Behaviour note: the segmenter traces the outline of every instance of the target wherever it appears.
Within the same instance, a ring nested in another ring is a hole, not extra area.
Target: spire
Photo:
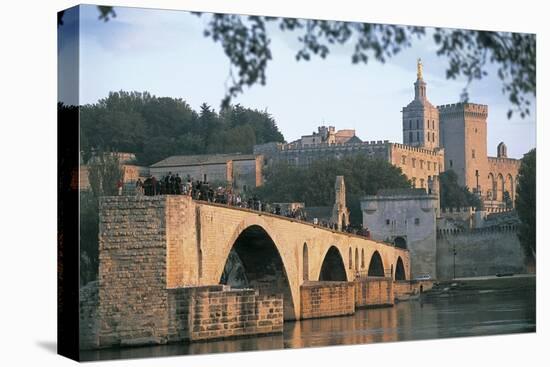
[[[417,61],[417,78],[418,80],[422,80],[423,78],[423,66],[421,58],[418,58]]]
[[[422,61],[419,57],[417,60],[417,80],[414,84],[415,86],[415,99],[419,100],[425,100],[426,98],[426,84],[423,79],[423,66]]]

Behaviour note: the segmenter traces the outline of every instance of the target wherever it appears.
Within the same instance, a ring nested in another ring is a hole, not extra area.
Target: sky
[[[297,40],[299,33],[280,32],[275,26],[270,26],[272,59],[267,66],[265,86],[258,84],[244,90],[232,103],[267,111],[273,116],[286,140],[291,141],[317,130],[317,126],[330,125],[340,129],[353,128],[362,140],[386,140],[402,143],[401,110],[415,97],[413,84],[416,79],[416,59],[422,58],[428,98],[434,106],[458,102],[466,79],[445,80],[447,60],[436,55],[432,37],[425,37],[383,64],[373,60],[366,64],[351,64],[352,46],[334,46],[326,59],[314,58],[309,61],[296,61],[295,56],[300,46]],[[112,91],[147,91],[159,97],[164,96],[184,99],[196,111],[205,102],[218,110],[225,93],[230,64],[220,44],[202,35],[208,16],[199,16],[183,11],[115,7],[116,17],[106,22],[98,19],[99,13],[95,5],[81,6],[80,21],[80,82],[79,99],[81,104],[95,103]],[[494,156],[498,142],[504,141],[508,148],[508,156],[518,158],[535,146],[536,135],[535,114],[522,120],[516,113],[510,120],[506,115],[510,105],[502,90],[502,83],[496,76],[496,68],[490,64],[489,75],[480,81],[474,81],[468,88],[470,102],[489,105],[488,130],[488,154]]]

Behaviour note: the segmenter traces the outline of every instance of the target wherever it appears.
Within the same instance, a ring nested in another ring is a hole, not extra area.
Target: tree
[[[516,200],[516,209],[520,220],[520,224],[518,236],[521,244],[528,258],[536,260],[536,149],[533,149],[523,156],[519,172]]]
[[[267,64],[271,60],[270,41],[266,25],[269,21],[277,23],[281,31],[300,33],[297,41],[302,45],[296,54],[296,60],[308,61],[314,56],[325,58],[334,44],[352,43],[354,51],[351,56],[352,64],[367,63],[371,59],[383,63],[404,49],[410,47],[414,41],[427,35],[425,27],[389,25],[319,20],[230,15],[231,14],[209,14],[204,35],[221,44],[233,68],[230,72],[231,85],[227,90],[221,106],[228,105],[232,98],[243,92],[243,87],[259,83],[265,85]],[[446,57],[449,61],[446,77],[452,79],[465,75],[468,83],[464,89],[462,99],[468,100],[467,87],[473,80],[480,79],[487,75],[486,66],[489,62],[498,64],[498,75],[503,83],[503,90],[522,117],[530,113],[528,95],[536,95],[536,40],[534,34],[528,34],[435,28],[432,35],[437,51],[437,55]],[[510,109],[508,113],[509,119],[514,111]]]
[[[456,174],[453,170],[447,170],[439,175],[440,185],[440,204],[442,208],[453,208],[470,207],[481,208],[481,201],[477,195],[473,193],[471,193],[467,187],[461,187],[458,183],[458,178]]]
[[[117,154],[114,152],[104,152],[100,151],[93,156],[88,165],[88,174],[90,187],[94,196],[98,198],[101,196],[112,196],[117,195],[117,182],[123,178],[123,173]]]
[[[87,105],[81,107],[81,148],[86,162],[94,151],[101,150],[129,151],[135,153],[139,164],[149,165],[171,155],[186,154],[225,153],[252,153],[254,144],[274,141],[283,142],[284,138],[279,130],[275,121],[267,112],[246,108],[240,105],[230,106],[218,113],[206,104],[202,104],[197,114],[183,99],[164,97],[157,97],[146,92],[132,92],[120,91],[113,92],[96,103]]]
[[[267,168],[265,174],[265,184],[256,189],[256,194],[264,200],[272,202],[303,202],[308,206],[333,206],[335,197],[334,186],[336,176],[343,175],[345,179],[347,205],[350,210],[350,221],[355,225],[359,225],[363,222],[360,207],[360,198],[366,195],[374,195],[379,189],[392,188],[409,188],[410,184],[406,177],[399,168],[383,160],[370,158],[363,154],[359,153],[338,159],[332,157],[313,161],[309,167],[303,168],[290,165],[285,162],[278,162]]]
[[[506,209],[511,209],[513,204],[512,201],[510,193],[506,189],[503,194],[503,201],[505,204]]]
[[[308,61],[314,56],[325,58],[334,44],[353,44],[353,52],[350,57],[353,64],[366,63],[371,59],[383,63],[404,49],[410,47],[414,41],[427,36],[426,28],[422,27],[306,19],[282,18],[263,16],[244,16],[229,14],[213,14],[193,13],[208,18],[204,31],[204,36],[220,43],[231,64],[229,75],[230,84],[221,103],[222,108],[229,106],[232,98],[243,92],[243,87],[266,83],[266,71],[268,63],[272,59],[267,23],[276,23],[281,31],[299,33],[297,39],[301,47],[296,54],[296,60]],[[468,98],[467,87],[473,80],[481,79],[487,75],[486,66],[490,63],[498,65],[498,76],[502,82],[502,89],[522,118],[530,114],[530,104],[528,96],[536,96],[536,34],[484,31],[457,29],[435,28],[431,35],[437,49],[436,54],[447,58],[449,63],[446,74],[450,80],[464,75],[468,80],[461,97],[465,102]],[[98,6],[100,20],[107,21],[116,15],[113,7],[105,6]],[[58,14],[58,27],[63,25],[63,11]],[[508,110],[508,119],[512,116],[514,109]]]
[[[80,281],[82,286],[89,282],[97,279],[99,259],[99,197],[117,195],[117,182],[122,179],[123,173],[116,153],[110,152],[96,152],[89,161],[88,168],[88,174],[91,191],[84,191],[80,193]]]

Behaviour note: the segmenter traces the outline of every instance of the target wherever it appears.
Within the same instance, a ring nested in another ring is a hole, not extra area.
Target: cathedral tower
[[[428,101],[426,91],[426,83],[423,79],[423,65],[421,59],[417,60],[417,79],[414,84],[415,92],[415,99],[402,109],[403,117],[403,144],[430,149],[439,148],[439,110]]]

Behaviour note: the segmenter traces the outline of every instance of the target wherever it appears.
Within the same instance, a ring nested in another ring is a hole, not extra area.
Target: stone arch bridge
[[[100,330],[125,329],[123,325],[138,322],[152,326],[153,334],[171,328],[170,319],[162,313],[169,302],[168,291],[181,288],[217,285],[228,278],[228,258],[232,252],[237,254],[244,270],[244,276],[251,287],[267,294],[276,292],[283,295],[284,319],[299,319],[301,314],[301,288],[315,281],[354,281],[358,275],[404,279],[410,278],[409,251],[360,236],[336,231],[306,222],[262,212],[191,200],[190,196],[175,196],[105,197],[100,202],[99,300]]]

